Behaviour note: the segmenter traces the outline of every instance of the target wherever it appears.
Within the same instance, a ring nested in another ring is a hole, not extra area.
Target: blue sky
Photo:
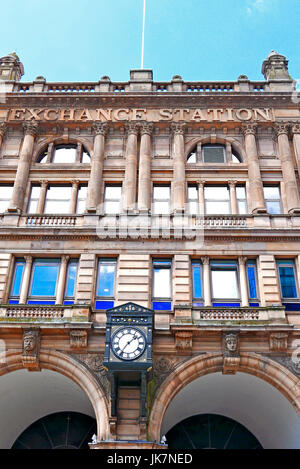
[[[241,74],[247,74],[251,80],[263,79],[261,72],[262,61],[272,49],[286,55],[290,62],[290,72],[294,79],[300,78],[300,56],[299,52],[300,38],[300,0],[147,0],[144,67],[153,69],[155,81],[168,81],[177,73],[187,80],[235,80]],[[130,69],[140,67],[143,0],[22,0],[6,1],[2,0],[0,8],[1,25],[0,34],[0,57],[16,50],[25,68],[24,81],[30,81],[39,75],[45,76],[48,81],[98,81],[102,75],[108,75],[114,81],[128,81]]]

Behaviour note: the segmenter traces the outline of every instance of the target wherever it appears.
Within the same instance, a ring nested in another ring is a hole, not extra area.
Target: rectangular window
[[[198,261],[192,261],[192,270],[193,292],[193,305],[196,306],[202,306],[203,302],[198,303],[203,297],[202,275],[202,263]]]
[[[80,185],[78,189],[77,203],[76,212],[78,214],[82,214],[85,212],[86,206],[87,192],[88,186],[86,185]]]
[[[152,210],[154,214],[169,214],[170,212],[170,186],[168,185],[154,185],[153,188],[153,203]]]
[[[74,144],[74,146],[67,145],[69,146],[60,145],[57,145],[55,148],[53,158],[53,163],[75,163],[76,161],[76,156],[77,148]]]
[[[211,261],[210,267],[211,271],[212,297],[216,300],[229,299],[236,300],[240,299],[240,295],[238,277],[238,267],[236,261]]]
[[[29,203],[27,211],[27,213],[32,214],[36,214],[37,212],[38,205],[40,194],[41,187],[33,185],[31,188],[31,191]]]
[[[230,199],[230,195],[228,186],[205,186],[204,190],[206,214],[230,214],[231,212]]]
[[[21,288],[23,277],[25,266],[25,260],[23,259],[16,259],[15,262],[11,288],[10,295],[10,299],[9,303],[12,304],[18,304],[20,295]]]
[[[213,145],[205,145],[207,146],[203,146],[203,151],[202,149],[203,155],[203,159],[204,163],[224,163],[225,161],[225,150],[223,146]]]
[[[247,275],[248,285],[248,290],[249,300],[257,299],[258,297],[257,284],[257,280],[256,261],[254,260],[248,260],[246,264]]]
[[[297,291],[296,280],[295,265],[293,260],[277,260],[277,265],[280,282],[282,298],[289,298],[293,299],[298,297]]]
[[[99,259],[98,264],[98,273],[96,295],[96,309],[108,309],[114,306],[115,287],[115,283],[117,264],[117,259]]]
[[[4,213],[7,209],[9,206],[13,191],[13,185],[11,184],[1,184],[0,187],[0,213]]]
[[[76,286],[77,273],[78,269],[78,260],[74,259],[71,259],[68,264],[65,287],[65,293],[64,297],[65,299],[64,304],[67,305],[73,304],[74,302]]]
[[[44,213],[47,214],[68,214],[70,211],[70,205],[71,193],[72,189],[69,185],[67,186],[49,185],[47,189],[45,204]]]
[[[193,215],[198,214],[199,210],[198,193],[198,191],[197,186],[188,185],[188,205],[189,213]]]
[[[121,210],[121,198],[122,186],[120,185],[106,185],[105,187],[104,200],[104,212],[107,214],[119,214]]]
[[[171,267],[172,265],[171,260],[163,259],[159,260],[153,260],[153,310],[171,310]]]
[[[281,203],[280,190],[279,186],[264,186],[264,196],[266,204],[267,211],[271,214],[282,214]]]
[[[238,213],[241,214],[247,214],[248,208],[247,210],[247,205],[246,190],[245,186],[236,186],[236,192],[238,208]]]

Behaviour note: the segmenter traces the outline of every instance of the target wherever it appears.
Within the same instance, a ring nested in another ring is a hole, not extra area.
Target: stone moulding
[[[66,307],[64,306],[22,305],[3,305],[0,309],[0,322],[4,323],[7,322],[11,323],[16,322],[69,322],[76,322],[74,323],[82,322],[87,323],[90,319],[90,308],[75,305]]]

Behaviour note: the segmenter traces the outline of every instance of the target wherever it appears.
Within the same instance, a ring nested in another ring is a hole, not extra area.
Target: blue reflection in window
[[[247,264],[248,284],[249,298],[257,298],[256,278],[256,270],[255,261],[248,261]]]
[[[76,261],[70,261],[68,265],[67,275],[66,282],[65,297],[68,298],[73,298],[75,293],[75,288],[77,273],[78,262]]]
[[[153,302],[152,305],[153,310],[156,311],[171,311],[172,309],[172,303],[170,302]]]
[[[199,263],[194,263],[192,264],[193,282],[193,298],[202,298],[202,288],[201,281],[202,283],[201,276],[201,264]]]
[[[297,291],[295,279],[294,268],[291,266],[279,266],[279,274],[281,286],[282,296],[284,298],[297,298]]]
[[[116,272],[116,260],[99,260],[98,273],[98,278],[97,297],[114,297],[115,270]]]
[[[114,301],[96,301],[95,308],[97,310],[106,310],[114,307]]]
[[[16,260],[15,267],[13,282],[11,292],[11,296],[14,297],[19,297],[20,293],[22,278],[24,270],[25,265],[25,261],[23,260]]]
[[[42,261],[36,261],[33,266],[32,282],[31,286],[30,297],[54,297],[56,292],[56,287],[59,269],[59,263],[56,261],[48,261],[44,260]]]

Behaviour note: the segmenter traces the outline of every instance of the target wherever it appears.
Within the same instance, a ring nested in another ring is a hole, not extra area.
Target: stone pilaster
[[[300,122],[298,123],[293,123],[291,129],[292,134],[293,138],[294,153],[295,153],[296,160],[298,171],[299,176],[300,174]]]
[[[240,282],[241,298],[241,303],[242,307],[246,307],[249,306],[248,295],[247,279],[246,268],[246,264],[247,258],[245,257],[239,257],[238,262],[239,260],[239,278]]]
[[[285,186],[287,208],[289,213],[300,212],[300,207],[299,192],[298,190],[295,172],[294,165],[291,152],[289,138],[289,132],[290,124],[283,122],[285,123],[277,123],[275,126],[276,133],[278,139],[279,153],[281,161],[281,168],[284,182]]]
[[[205,181],[201,180],[199,181],[197,181],[198,187],[198,192],[199,210],[199,215],[204,215],[205,213],[205,202],[204,191]]]
[[[137,142],[139,126],[136,122],[131,122],[127,124],[127,134],[126,157],[125,174],[122,193],[122,208],[126,211],[135,209],[136,202],[137,182],[137,165],[138,161],[137,146]]]
[[[41,186],[39,198],[37,209],[37,214],[42,214],[44,211],[46,196],[48,185],[48,181],[46,180],[42,180],[41,182],[40,180]]]
[[[10,212],[18,211],[20,212],[22,210],[28,181],[28,177],[30,169],[31,162],[35,139],[38,129],[38,124],[33,121],[31,122],[26,122],[23,124],[24,132],[24,138],[20,154],[14,185],[12,197],[9,209]]]
[[[93,128],[95,136],[94,139],[94,145],[93,154],[91,158],[91,170],[90,177],[88,185],[87,198],[87,203],[86,207],[88,212],[95,213],[100,203],[100,195],[102,179],[104,159],[105,143],[105,138],[108,126],[107,123],[100,123],[96,122],[98,123],[94,123]]]
[[[184,130],[185,124],[181,122],[172,124],[173,140],[173,207],[175,211],[183,211],[185,207],[186,199],[185,167],[184,137]]]
[[[203,266],[203,276],[204,296],[204,306],[211,306],[212,302],[211,301],[211,295],[210,274],[210,261],[209,257],[206,256],[201,258],[201,259]]]
[[[21,287],[19,304],[26,304],[28,295],[29,285],[31,273],[31,269],[33,260],[32,256],[25,256],[25,260],[26,262],[24,274]]]
[[[234,214],[238,214],[238,207],[236,191],[236,187],[237,181],[229,181],[230,196],[231,206],[231,213]]]
[[[151,207],[151,136],[153,128],[153,124],[145,122],[141,124],[140,132],[141,132],[140,156],[139,163],[139,169],[138,192],[138,209],[144,211],[149,211]]]
[[[249,187],[250,203],[250,213],[266,213],[266,209],[263,188],[259,163],[256,139],[256,131],[257,127],[256,124],[246,124],[243,126],[243,130],[245,142],[245,148],[247,156],[248,164]]]
[[[0,152],[1,150],[1,149],[4,137],[7,130],[7,124],[3,122],[3,123],[0,124]]]
[[[68,262],[70,257],[65,255],[61,257],[61,262],[59,276],[57,289],[56,300],[56,304],[58,305],[63,305],[65,287],[67,268]]]
[[[75,214],[76,212],[77,201],[79,185],[80,184],[78,180],[73,180],[72,183],[72,187],[69,212],[71,214]]]

